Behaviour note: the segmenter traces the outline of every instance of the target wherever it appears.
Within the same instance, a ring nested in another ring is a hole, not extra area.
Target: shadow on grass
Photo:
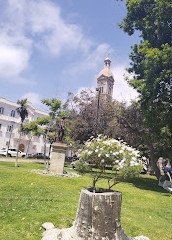
[[[146,190],[153,191],[161,193],[166,193],[165,196],[167,196],[171,195],[168,191],[159,186],[158,185],[158,181],[155,177],[147,175],[141,174],[141,176],[125,180],[120,180],[120,182],[124,182],[133,184],[133,186],[134,186],[141,189]],[[105,179],[111,179],[113,176],[113,174],[109,172],[109,173],[107,172],[102,175],[102,177]]]
[[[159,186],[158,185],[158,180],[151,177],[151,176],[146,175],[143,177],[139,177],[124,181],[122,182],[125,182],[132,183],[135,187],[145,190],[153,191],[162,193],[166,193],[168,197],[170,193],[166,190]]]

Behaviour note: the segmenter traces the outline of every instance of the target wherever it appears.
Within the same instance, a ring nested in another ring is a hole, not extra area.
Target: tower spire
[[[113,92],[114,79],[112,71],[110,70],[111,60],[107,57],[104,61],[104,69],[101,71],[100,72],[97,79],[97,88],[100,89],[100,93],[105,97],[106,100],[108,97],[112,98]]]
[[[106,67],[110,68],[111,60],[107,57],[104,61],[104,67]]]

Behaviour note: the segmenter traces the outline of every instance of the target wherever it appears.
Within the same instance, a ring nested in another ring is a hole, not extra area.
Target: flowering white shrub
[[[100,178],[104,177],[103,173],[104,173],[107,167],[111,167],[114,171],[113,172],[114,176],[113,179],[119,179],[119,176],[124,178],[131,177],[135,176],[139,174],[142,168],[142,163],[140,157],[139,151],[127,145],[125,142],[99,135],[97,138],[93,138],[87,141],[82,149],[79,154],[80,156],[80,161],[76,167],[78,171],[83,173],[84,171],[88,171],[88,165],[90,170],[93,174],[93,185],[94,187],[96,182]],[[98,170],[93,172],[93,168]],[[116,183],[114,182],[113,186]]]

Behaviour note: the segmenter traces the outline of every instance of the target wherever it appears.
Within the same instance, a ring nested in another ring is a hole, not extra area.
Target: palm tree
[[[19,142],[18,140],[17,154],[15,163],[15,167],[17,167],[18,157],[19,146],[20,144],[21,136],[23,125],[23,123],[25,119],[28,115],[28,109],[27,111],[28,104],[27,99],[20,99],[22,100],[18,100],[17,103],[18,104],[20,105],[16,110],[19,115],[21,119],[20,129]]]

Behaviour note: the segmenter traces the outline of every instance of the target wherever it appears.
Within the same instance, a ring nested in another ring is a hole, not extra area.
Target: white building
[[[19,129],[21,121],[19,116],[16,110],[19,106],[18,104],[9,100],[0,97],[0,149],[3,148],[7,148],[9,143],[9,148],[17,148],[18,144],[19,136],[18,128]],[[40,152],[44,153],[44,143],[43,138],[42,136],[38,137],[30,135],[26,135],[22,134],[21,141],[20,140],[19,150],[23,151],[24,152],[33,153]],[[28,117],[25,119],[24,124],[28,123],[42,117],[48,116],[48,113],[41,111],[37,109],[29,102],[28,103]],[[46,155],[47,154],[48,156],[49,147],[47,143]]]

